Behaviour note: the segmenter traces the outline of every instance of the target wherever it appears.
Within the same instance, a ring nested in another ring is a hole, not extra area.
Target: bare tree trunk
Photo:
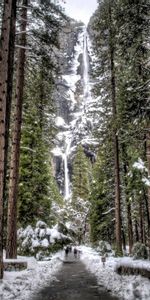
[[[143,243],[144,242],[143,229],[143,220],[144,222],[143,217],[143,206],[142,199],[140,199],[139,208],[139,217],[140,231],[140,242]]]
[[[21,133],[22,113],[23,96],[24,80],[25,58],[26,35],[27,17],[27,10],[28,0],[23,0],[23,6],[21,16],[21,26],[20,31],[21,29],[20,45],[22,46],[18,51],[18,56],[16,86],[16,91],[15,98],[16,102],[15,106],[14,127],[12,137],[12,145],[11,154],[10,169],[9,188],[8,207],[7,230],[7,237],[6,258],[16,258],[17,254],[17,194],[18,190],[19,168],[20,146]]]
[[[5,150],[6,142],[5,144],[6,132],[6,108],[7,104],[8,82],[8,74],[10,59],[10,54],[9,49],[11,41],[11,34],[12,16],[14,15],[13,10],[16,11],[16,2],[12,0],[7,0],[9,1],[4,1],[4,8],[2,24],[2,31],[0,45],[0,278],[3,278],[3,229],[4,207],[4,203],[3,199],[4,191],[4,185],[5,163]]]
[[[127,211],[128,227],[128,234],[129,248],[129,252],[131,255],[133,244],[133,232],[132,225],[131,210],[131,203],[130,205],[129,200],[127,200]]]
[[[147,161],[148,173],[148,177],[150,181],[150,125],[149,123],[147,127],[146,140],[146,153]],[[148,241],[147,245],[148,243],[149,253],[149,258],[150,256],[150,185],[148,188],[148,197],[147,206],[148,222]]]
[[[127,162],[128,160],[126,148],[125,144],[122,144],[122,152],[124,164],[123,163],[124,175],[124,181],[125,187],[126,193],[125,191],[126,201],[127,214],[128,230],[128,236],[129,250],[130,255],[132,250],[133,244],[133,228],[132,223],[131,208],[131,204],[130,202],[128,193],[127,188],[127,173],[128,167]]]
[[[135,241],[138,242],[139,242],[139,236],[138,227],[138,223],[136,219],[135,221]]]
[[[126,238],[125,233],[123,227],[122,230],[122,240],[123,250],[126,251]]]
[[[149,181],[150,179],[150,126],[149,126],[146,136],[146,153],[147,159],[148,173]],[[149,217],[150,219],[150,187],[148,187],[148,205]]]
[[[117,116],[116,99],[116,87],[115,72],[114,57],[115,53],[112,28],[111,6],[109,2],[109,30],[110,40],[109,44],[110,52],[110,56],[111,76],[111,92],[112,100],[113,120],[113,127],[114,125],[113,134],[114,154],[114,158],[115,174],[114,172],[115,178],[115,212],[116,242],[117,252],[121,254],[122,254],[122,249],[121,228],[121,214],[120,193],[120,182],[119,153],[119,147],[117,131],[116,120]]]
[[[8,70],[7,89],[6,106],[6,110],[5,129],[5,142],[4,171],[4,193],[3,197],[4,201],[4,229],[6,229],[7,208],[7,200],[6,202],[7,194],[7,177],[8,163],[8,159],[9,139],[9,132],[10,124],[11,108],[12,98],[13,86],[14,60],[15,46],[15,42],[16,22],[16,0],[12,0],[12,7],[11,26],[10,24],[11,31],[9,43],[9,47],[8,66],[9,66]],[[5,248],[5,243],[6,241],[4,239],[4,246]]]

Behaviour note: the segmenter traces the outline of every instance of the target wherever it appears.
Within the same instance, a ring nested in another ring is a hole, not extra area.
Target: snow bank
[[[104,268],[102,263],[100,255],[95,251],[90,248],[82,246],[80,248],[83,254],[82,254],[81,258],[87,269],[91,271],[97,278],[98,284],[105,287],[107,291],[111,292],[115,295],[119,296],[119,299],[135,300],[136,299],[146,300],[150,299],[150,284],[149,280],[140,276],[124,276],[118,275],[115,271],[116,267],[120,264],[124,264],[132,266],[136,265],[143,267],[143,266],[148,269],[150,268],[150,262],[141,260],[136,261],[131,258],[127,257],[122,258],[110,257],[106,258],[106,263]]]
[[[58,254],[53,255],[51,261],[45,262],[37,262],[34,258],[30,257],[22,257],[21,260],[24,260],[28,262],[28,269],[24,271],[16,272],[5,272],[4,274],[4,278],[0,286],[0,299],[3,300],[10,300],[8,299],[15,300],[27,300],[32,299],[33,295],[35,295],[39,290],[48,285],[53,281],[56,280],[55,277],[56,271],[57,273],[60,269],[62,264],[59,258],[61,256],[61,252],[56,253]]]

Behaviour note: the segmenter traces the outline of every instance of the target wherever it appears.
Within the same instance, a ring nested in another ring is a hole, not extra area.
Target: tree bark
[[[139,237],[138,224],[137,220],[135,220],[135,241],[138,242],[139,242]]]
[[[5,145],[4,164],[4,187],[3,189],[4,193],[3,197],[4,201],[4,229],[6,225],[7,212],[6,214],[7,204],[7,200],[6,202],[7,194],[7,177],[8,163],[8,159],[9,139],[9,135],[10,121],[12,101],[13,83],[14,63],[15,43],[16,23],[16,0],[12,0],[12,11],[10,28],[11,28],[9,43],[9,47],[8,64],[9,68],[8,69],[7,90],[6,103],[6,109],[5,128]],[[5,240],[4,243],[5,245]]]
[[[129,199],[127,199],[127,211],[128,227],[128,234],[129,248],[129,252],[131,255],[133,244],[133,230],[132,225],[131,210],[131,205],[129,201]]]
[[[19,170],[20,145],[21,135],[22,112],[23,98],[24,79],[25,61],[25,55],[26,37],[27,15],[27,10],[28,0],[23,0],[23,6],[21,16],[21,22],[20,31],[21,29],[20,45],[24,47],[19,48],[18,53],[17,71],[16,82],[16,91],[15,98],[16,102],[15,106],[14,125],[12,137],[12,147],[11,151],[10,170],[9,187],[8,206],[7,229],[7,237],[6,258],[17,258],[17,194],[18,190]]]
[[[120,192],[120,182],[119,153],[119,147],[116,122],[117,117],[116,98],[116,89],[115,68],[114,59],[115,53],[114,40],[114,36],[112,28],[111,4],[109,1],[109,35],[110,37],[109,42],[110,56],[111,86],[112,107],[113,117],[113,136],[114,156],[114,163],[115,171],[114,169],[115,183],[115,224],[116,230],[115,228],[116,238],[116,242],[117,252],[121,254],[122,254],[122,249],[121,228],[121,213]]]
[[[126,193],[125,191],[126,201],[127,214],[128,230],[128,236],[129,250],[130,255],[132,250],[133,244],[133,230],[132,221],[131,208],[131,204],[129,199],[129,195],[127,189],[127,172],[128,168],[127,161],[128,160],[126,150],[125,144],[123,144],[122,147],[122,153],[124,162],[123,166],[124,172],[124,181],[125,187]]]
[[[5,150],[6,142],[5,144],[6,134],[6,109],[7,105],[8,81],[8,72],[9,68],[10,58],[13,54],[10,55],[10,44],[12,40],[11,37],[12,37],[11,26],[13,22],[12,18],[15,14],[16,8],[16,1],[10,0],[6,1],[4,1],[4,7],[2,25],[2,29],[0,45],[0,278],[3,278],[3,229],[4,207],[4,202],[3,198],[4,194],[4,186],[5,164]]]
[[[147,128],[146,141],[146,155],[147,159],[148,173],[148,177],[150,181],[150,127],[150,126],[148,126],[149,128]],[[150,187],[148,187],[148,204],[149,218],[150,220]]]
[[[140,232],[140,242],[143,243],[144,243],[144,231],[143,226],[144,226],[143,211],[143,203],[142,199],[140,199],[139,208],[139,218]]]

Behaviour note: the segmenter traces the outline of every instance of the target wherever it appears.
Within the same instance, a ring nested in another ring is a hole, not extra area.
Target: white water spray
[[[84,32],[83,47],[83,88],[84,100],[84,104],[86,104],[86,103],[91,97],[91,95],[89,85],[89,65],[88,48],[88,41],[87,43],[88,36],[86,28],[85,28]]]
[[[69,176],[68,163],[68,159],[71,143],[71,139],[67,139],[66,137],[65,145],[66,147],[64,155],[63,153],[64,167],[64,197],[66,200],[70,198],[70,183]]]

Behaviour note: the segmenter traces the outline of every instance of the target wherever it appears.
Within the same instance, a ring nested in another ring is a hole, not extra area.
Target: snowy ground
[[[131,259],[133,258],[125,257],[121,258],[107,257],[105,267],[103,267],[100,256],[97,252],[90,248],[82,246],[81,249],[83,254],[82,254],[81,258],[87,269],[91,271],[97,278],[98,284],[104,286],[107,291],[111,291],[114,295],[118,295],[120,300],[121,299],[134,300],[138,299],[142,300],[146,300],[150,299],[150,280],[140,276],[128,276],[118,275],[115,271],[116,265],[123,263],[127,265],[134,265],[142,268],[143,266],[150,270],[150,261],[136,260]]]
[[[100,255],[90,247],[82,246],[78,248],[82,251],[81,259],[85,265],[87,269],[91,271],[97,278],[98,284],[105,287],[107,292],[108,291],[112,292],[114,295],[118,295],[120,300],[146,300],[150,299],[150,281],[147,279],[140,276],[126,276],[118,275],[115,271],[116,266],[121,263],[128,265],[134,265],[140,267],[144,266],[150,270],[150,262],[141,260],[133,260],[132,258],[126,257],[121,258],[109,257],[106,260],[105,268],[102,264]],[[53,254],[51,261],[38,262],[33,258],[20,258],[28,261],[28,269],[24,271],[16,272],[5,272],[3,281],[0,284],[0,300],[14,299],[17,300],[27,300],[32,299],[32,296],[36,294],[40,289],[48,285],[53,281],[56,280],[55,274],[61,269],[62,264],[61,259],[64,253],[61,251],[54,255]]]
[[[57,271],[61,268],[62,263],[59,258],[60,257],[62,252],[58,252],[57,254],[53,255],[51,261],[49,261],[37,262],[33,257],[29,258],[25,257],[21,257],[21,261],[23,259],[28,262],[28,269],[23,271],[15,272],[5,272],[3,281],[0,284],[0,300],[7,300],[11,299],[20,300],[27,300],[32,299],[33,294],[34,296],[38,291],[38,290],[47,285],[54,280],[55,280],[55,275]]]

